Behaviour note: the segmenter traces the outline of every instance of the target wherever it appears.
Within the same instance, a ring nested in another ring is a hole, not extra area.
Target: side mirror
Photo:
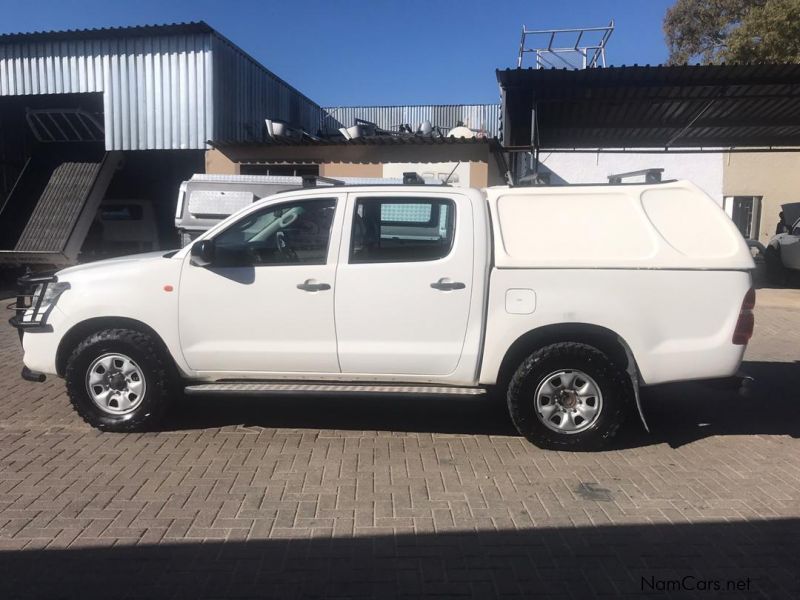
[[[205,239],[194,243],[192,246],[190,253],[191,258],[190,261],[192,265],[200,267],[206,267],[210,265],[214,262],[215,254],[215,244],[213,239]]]

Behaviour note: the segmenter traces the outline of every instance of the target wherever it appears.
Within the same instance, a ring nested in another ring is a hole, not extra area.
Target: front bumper
[[[30,370],[27,366],[23,366],[21,373],[21,377],[25,380],[40,383],[46,381],[46,376],[45,374]]]
[[[55,350],[53,346],[56,336],[46,334],[54,332],[53,324],[64,318],[55,307],[57,296],[47,305],[42,305],[48,285],[58,282],[56,276],[51,274],[38,275],[28,274],[18,279],[18,290],[16,301],[8,306],[16,313],[7,322],[16,329],[24,352],[22,378],[29,381],[42,382],[46,379],[45,373],[55,372]],[[61,284],[64,289],[68,288],[66,284]]]
[[[48,286],[59,281],[54,274],[44,274],[36,275],[29,273],[17,279],[17,292],[16,301],[7,307],[14,311],[15,315],[9,320],[9,324],[17,329],[21,340],[24,330],[48,330],[47,319],[55,304],[57,296],[47,305],[43,306]],[[61,284],[68,290],[68,284]]]

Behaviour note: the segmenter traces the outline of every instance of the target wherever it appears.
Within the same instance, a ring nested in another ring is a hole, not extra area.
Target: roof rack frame
[[[345,181],[318,175],[302,175],[302,188],[313,188],[318,187],[318,183],[326,183],[336,187],[346,186]]]
[[[649,168],[634,171],[616,174],[611,174],[607,176],[609,184],[621,184],[622,180],[639,176],[645,176],[645,183],[660,183],[662,180],[662,175],[665,169],[663,168]]]

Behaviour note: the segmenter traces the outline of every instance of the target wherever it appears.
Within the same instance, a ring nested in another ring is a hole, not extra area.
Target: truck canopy
[[[653,184],[509,188],[505,187],[488,187],[487,192],[493,224],[495,263],[498,268],[585,268],[738,270],[754,268],[754,263],[745,241],[726,213],[703,191],[687,180]]]

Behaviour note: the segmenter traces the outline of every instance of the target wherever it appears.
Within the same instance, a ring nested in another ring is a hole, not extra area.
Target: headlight
[[[69,288],[70,284],[66,282],[55,282],[47,285],[45,288],[44,296],[40,310],[46,312],[50,307],[56,303],[61,294]]]
[[[44,324],[48,314],[57,301],[61,294],[66,290],[70,288],[70,284],[66,282],[47,282],[38,284],[31,298],[31,306],[23,313],[22,322],[34,324]]]

